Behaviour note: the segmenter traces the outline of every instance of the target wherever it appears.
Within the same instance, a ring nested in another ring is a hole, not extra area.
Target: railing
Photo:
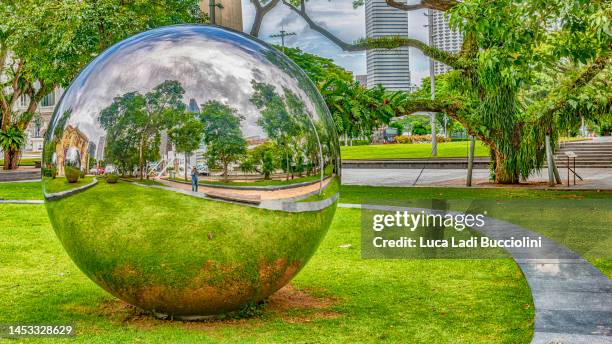
[[[576,185],[576,177],[578,177],[583,182],[583,178],[576,172],[576,159],[577,155],[572,151],[567,151],[569,152],[564,152],[567,158],[567,185],[569,188],[570,184],[570,171],[573,176],[573,185]],[[572,161],[573,165],[570,164],[570,161]]]

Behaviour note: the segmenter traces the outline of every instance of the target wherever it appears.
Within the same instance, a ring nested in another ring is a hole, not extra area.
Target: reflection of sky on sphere
[[[144,95],[165,80],[178,80],[185,89],[184,101],[187,105],[192,97],[200,105],[210,100],[218,100],[236,109],[247,118],[240,124],[244,137],[266,136],[257,123],[259,112],[249,100],[253,92],[251,80],[268,83],[276,86],[276,91],[282,94],[282,87],[290,89],[303,100],[309,112],[317,117],[311,93],[307,95],[294,76],[288,74],[266,58],[266,54],[279,54],[262,44],[237,33],[208,26],[189,26],[185,25],[163,28],[139,34],[116,45],[102,54],[81,73],[66,92],[56,111],[58,115],[72,108],[73,113],[67,124],[77,127],[95,143],[104,133],[97,120],[101,110],[112,104],[113,98],[129,92],[137,91]],[[60,116],[55,116],[56,123]]]

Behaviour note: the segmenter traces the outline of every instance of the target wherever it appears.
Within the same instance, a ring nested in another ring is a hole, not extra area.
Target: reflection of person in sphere
[[[192,185],[192,190],[193,192],[197,192],[198,190],[198,174],[197,170],[195,166],[193,166],[191,171]]]

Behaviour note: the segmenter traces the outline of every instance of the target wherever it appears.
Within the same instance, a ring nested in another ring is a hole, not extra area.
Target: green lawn
[[[86,176],[83,178],[79,178],[76,183],[70,183],[63,177],[58,177],[53,179],[49,178],[45,179],[45,191],[48,193],[56,193],[73,189],[81,187],[91,183],[95,177],[90,176]]]
[[[341,146],[341,155],[343,160],[353,160],[388,159],[427,158],[431,157],[431,144],[388,144],[384,145],[343,146]],[[469,141],[438,143],[438,158],[463,157],[467,157],[468,153]],[[489,155],[488,150],[485,145],[478,141],[476,145],[475,156],[480,157],[485,157]]]
[[[362,260],[359,251],[360,214],[357,210],[339,209],[329,232],[316,254],[293,282],[294,287],[303,292],[314,306],[294,301],[287,308],[265,307],[257,317],[220,323],[201,324],[158,321],[130,307],[125,307],[84,276],[68,258],[52,230],[43,206],[0,205],[1,209],[12,216],[0,218],[0,288],[0,323],[19,322],[76,322],[78,334],[74,342],[100,343],[123,342],[162,343],[175,342],[221,343],[225,342],[264,343],[308,342],[313,343],[372,343],[376,342],[437,343],[525,343],[530,340],[533,329],[533,305],[527,285],[515,263],[509,259],[491,260]],[[352,244],[352,249],[339,248],[344,244]]]
[[[0,311],[0,323],[19,322],[76,322],[79,333],[75,341],[100,343],[130,341],[153,343],[176,342],[234,342],[255,343],[308,341],[314,343],[342,342],[473,343],[529,343],[533,329],[533,305],[526,282],[516,264],[511,259],[465,260],[362,260],[360,254],[360,210],[338,208],[329,232],[317,252],[292,283],[296,289],[309,295],[313,307],[292,306],[285,308],[266,306],[254,318],[201,324],[159,321],[121,304],[84,276],[66,255],[52,229],[43,206],[33,205],[0,205],[0,213],[11,215],[0,217]],[[609,206],[612,193],[512,189],[407,188],[341,186],[341,203],[405,204],[417,200],[443,199],[493,201],[499,205],[494,215],[544,234],[580,252],[603,272],[612,277],[612,264],[606,254],[610,254],[612,211]],[[0,195],[20,192],[11,184],[0,184]],[[569,221],[576,230],[568,232],[551,225]],[[28,183],[23,197],[34,197],[34,189],[40,183]],[[79,197],[93,197],[88,203],[99,199],[84,192]],[[186,214],[177,209],[177,219]],[[351,243],[350,249],[339,247]],[[138,201],[127,197],[126,202]],[[571,215],[580,207],[579,214]]]
[[[0,199],[9,200],[35,200],[42,199],[42,191],[40,182],[20,182],[16,183],[0,183]]]
[[[39,158],[24,158],[20,160],[20,166],[34,166],[36,161],[41,161],[41,159]],[[1,159],[0,159],[0,169],[3,165],[5,160]]]
[[[413,205],[426,207],[429,199],[450,200],[449,208],[465,209],[469,203],[461,200],[477,201],[480,206],[488,210],[490,216],[511,222],[544,235],[577,252],[612,279],[612,221],[612,191],[567,191],[539,190],[520,188],[502,188],[480,189],[454,188],[409,188],[352,186],[342,186],[341,203],[361,203],[405,205],[415,201],[423,201]]]

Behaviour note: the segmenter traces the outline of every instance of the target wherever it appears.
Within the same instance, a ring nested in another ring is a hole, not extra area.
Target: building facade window
[[[19,106],[22,107],[27,107],[28,105],[28,100],[29,100],[27,95],[22,94],[20,97],[19,102]]]
[[[42,99],[41,104],[41,106],[46,107],[56,106],[55,105],[55,93],[53,92],[48,94]]]

